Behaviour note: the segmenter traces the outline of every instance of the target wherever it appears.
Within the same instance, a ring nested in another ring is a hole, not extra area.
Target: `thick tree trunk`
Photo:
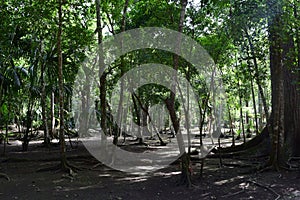
[[[268,23],[269,29],[270,53],[270,67],[271,71],[272,93],[272,116],[271,123],[272,127],[270,135],[271,135],[271,149],[272,147],[270,158],[268,165],[269,165],[278,170],[283,163],[282,156],[283,152],[284,136],[284,99],[283,71],[281,47],[282,47],[282,40],[281,36],[282,32],[282,11],[281,6],[279,2],[274,3],[272,0],[267,1],[269,7],[270,15],[271,16]]]
[[[269,23],[270,56],[271,77],[272,85],[272,104],[273,114],[272,123],[273,127],[272,140],[272,149],[270,163],[273,167],[278,168],[285,165],[289,155],[296,156],[300,156],[300,150],[298,146],[300,143],[300,108],[299,77],[299,73],[297,69],[295,49],[294,37],[285,25],[283,20],[285,16],[282,9],[282,1],[274,2],[270,0],[268,2],[270,16]]]
[[[290,95],[288,95],[288,99],[286,102],[285,109],[286,107],[286,113],[289,113],[288,109],[290,109],[290,111],[294,111],[293,115],[291,115],[291,119],[295,122],[290,128],[287,119],[286,128],[288,136],[290,135],[290,132],[294,134],[289,139],[288,137],[288,142],[292,142],[292,148],[293,156],[300,156],[300,150],[299,146],[300,142],[300,94],[300,85],[299,87],[300,77],[299,71],[300,67],[300,33],[299,28],[296,28],[295,39],[295,41],[296,45],[291,45],[294,47],[289,50],[291,50],[295,49],[295,59],[287,59],[295,62],[290,62],[292,63],[296,63],[296,66],[290,68],[292,69],[286,72],[288,73],[285,73],[285,77],[284,77],[286,81],[285,86],[285,90],[287,91],[291,91]],[[295,20],[300,21],[300,18],[298,13],[299,7],[299,2],[294,1],[294,14]],[[290,38],[289,42],[293,42],[293,38]],[[288,80],[295,80],[292,82],[286,80]]]
[[[299,69],[297,65],[296,50],[294,40],[292,35],[288,34],[286,37],[286,40],[282,48],[283,49],[282,54],[283,63],[284,67],[283,71],[284,91],[284,125],[285,133],[284,138],[290,148],[288,151],[292,153],[292,156],[300,156],[300,150],[299,146],[300,142],[300,92],[299,80],[300,82],[299,73]]]

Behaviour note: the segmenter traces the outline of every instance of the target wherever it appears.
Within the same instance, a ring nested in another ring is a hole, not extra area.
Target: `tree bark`
[[[45,63],[42,63],[41,68],[41,101],[42,113],[42,117],[44,132],[44,144],[47,146],[51,145],[50,144],[50,138],[48,124],[47,111],[46,106],[47,108],[46,99],[45,82],[44,78],[45,68]]]
[[[259,129],[258,124],[258,120],[257,113],[256,102],[254,90],[253,80],[251,79],[250,78],[251,90],[253,105],[254,112],[255,124],[255,132],[257,136],[258,134]],[[248,64],[248,67],[251,74],[251,72],[250,67]],[[260,97],[260,92],[259,95]],[[261,115],[260,118],[262,117]],[[248,105],[247,106],[248,108]],[[248,122],[247,123],[248,125]]]
[[[59,125],[60,123],[59,136],[59,140],[61,149],[60,151],[61,161],[61,165],[63,169],[66,169],[67,167],[66,151],[64,129],[64,86],[63,71],[62,50],[61,44],[62,38],[62,25],[63,21],[62,16],[62,0],[58,0],[58,22],[57,43],[58,63],[58,72],[59,92],[59,116],[60,120]]]
[[[174,91],[170,93],[170,97],[166,100],[166,105],[168,109],[170,116],[176,135],[179,147],[180,153],[182,154],[181,159],[181,184],[187,184],[189,188],[192,185],[190,175],[191,177],[191,174],[189,169],[190,159],[189,161],[189,156],[185,151],[183,140],[182,136],[179,131],[180,126],[179,119],[176,114],[175,106],[176,86],[177,85],[172,85],[172,91]],[[181,7],[179,23],[178,28],[178,32],[181,33],[183,32],[184,21],[185,17],[187,2],[187,0],[181,0]],[[173,69],[178,72],[179,60],[179,53],[178,53],[176,54],[175,54],[173,58],[174,60],[174,64]],[[177,51],[179,52],[179,51],[181,44],[181,39],[180,35],[178,35],[177,46]],[[173,76],[175,84],[177,81],[177,77],[175,72]]]
[[[120,86],[120,97],[118,106],[117,117],[117,125],[120,126],[114,134],[114,136],[113,143],[116,145],[118,141],[118,138],[120,135],[122,124],[123,106],[123,101],[124,101],[123,97],[124,91],[124,81],[125,80],[121,79]],[[121,31],[123,32],[125,31],[126,23],[126,17],[129,0],[125,0],[125,2],[122,15],[121,27]],[[124,56],[121,56],[121,63],[120,68],[121,72],[120,76],[122,77],[124,75],[125,71],[125,63]],[[121,41],[121,48],[123,48],[123,41]]]
[[[282,12],[281,8],[280,3],[274,3],[270,0],[267,1],[269,7],[270,17],[268,24],[269,28],[270,54],[271,84],[272,82],[272,105],[271,134],[271,151],[270,158],[268,164],[274,168],[274,169],[278,170],[282,163],[282,148],[281,144],[284,139],[282,136],[284,133],[284,114],[283,83],[283,76],[282,55],[281,50],[282,44],[282,40],[281,36],[282,32]],[[275,15],[272,14],[275,13]]]
[[[294,41],[293,35],[287,34],[282,49],[283,49],[282,54],[282,60],[283,58],[282,64],[284,65],[283,74],[283,85],[284,95],[283,93],[284,99],[284,125],[285,135],[282,135],[282,137],[286,142],[290,149],[287,150],[291,152],[292,156],[300,156],[300,151],[299,147],[300,141],[300,92],[299,80],[300,82],[299,73],[299,69],[297,65],[296,48]]]
[[[262,101],[266,118],[268,125],[270,115],[269,114],[269,110],[268,105],[267,105],[265,96],[261,85],[261,81],[259,77],[259,71],[258,67],[257,60],[255,52],[253,43],[252,42],[251,38],[247,30],[245,30],[246,36],[248,40],[250,48],[251,53],[253,58],[254,70],[255,74],[254,76],[256,81],[257,87],[258,85],[258,90],[260,94]]]
[[[106,96],[106,74],[103,70],[105,66],[103,59],[100,59],[99,62],[99,76],[100,84],[99,88],[100,92],[100,125],[103,132],[106,136],[108,133],[107,134],[106,118],[107,117],[106,110],[106,103],[107,105]],[[103,41],[102,25],[101,21],[102,19],[101,17],[100,0],[96,0],[96,6],[97,24],[98,44],[99,46]],[[101,54],[103,53],[103,49],[99,49],[99,54]],[[98,47],[101,48],[100,46]]]

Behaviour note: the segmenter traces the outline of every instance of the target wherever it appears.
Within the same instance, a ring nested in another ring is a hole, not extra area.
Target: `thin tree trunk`
[[[135,91],[132,91],[132,93],[134,97],[138,102],[141,109],[140,111],[142,112],[140,112],[141,114],[139,115],[143,117],[144,113],[146,117],[147,116],[148,116],[150,123],[151,121],[152,126],[155,130],[157,136],[160,141],[160,144],[163,146],[167,145],[166,144],[162,139],[159,134],[159,131],[158,131],[153,123],[153,121],[148,111],[148,107],[145,108],[142,103],[138,96],[133,92]],[[146,122],[147,124],[147,121]]]
[[[44,76],[45,70],[45,63],[42,63],[41,68],[41,88],[42,86],[41,93],[41,101],[42,113],[42,117],[44,132],[44,143],[47,147],[48,146],[50,145],[50,139],[48,125],[47,111],[46,106],[47,108],[46,102],[46,98],[45,83],[45,79],[44,81],[45,75]]]
[[[255,97],[254,86],[252,78],[250,78],[251,91],[253,104],[254,113],[255,123],[255,132],[257,136],[258,134],[259,127],[258,124],[258,118],[257,114],[256,101]],[[250,66],[248,63],[248,69],[251,76],[252,76],[252,71]],[[261,96],[259,92],[258,94],[259,96],[259,100]],[[261,114],[260,119],[262,116]],[[262,112],[259,113],[262,114]]]
[[[248,40],[253,60],[255,74],[254,78],[255,76],[256,83],[258,87],[258,90],[261,96],[263,104],[266,117],[267,123],[268,125],[269,123],[269,119],[270,115],[269,114],[269,110],[267,105],[265,96],[263,90],[262,86],[261,85],[261,81],[259,77],[259,71],[257,61],[256,55],[252,41],[250,35],[249,35],[247,30],[245,30],[246,36]]]
[[[242,94],[240,86],[240,79],[238,79],[238,83],[239,97],[239,102],[240,110],[239,108],[240,114],[240,124],[242,127],[241,126],[242,130],[243,140],[244,144],[246,142],[245,131],[244,127],[243,112],[242,105],[243,107],[242,102]],[[235,54],[236,66],[237,68],[238,64],[237,62],[238,62],[236,55]],[[240,139],[240,133],[239,131],[239,136],[238,136]]]
[[[176,85],[173,85],[172,91],[175,91],[170,93],[170,97],[166,100],[166,105],[170,114],[171,119],[177,139],[179,146],[180,153],[182,154],[181,159],[181,172],[182,170],[181,178],[181,182],[182,184],[186,184],[190,187],[192,185],[190,177],[191,175],[189,169],[190,162],[188,154],[185,151],[182,135],[179,133],[179,129],[180,125],[179,120],[177,117],[175,107],[175,99]],[[181,7],[179,23],[178,30],[179,33],[182,33],[183,31],[184,22],[187,3],[187,0],[181,0]],[[178,71],[179,62],[179,58],[178,54],[175,54],[173,58],[174,58],[174,63],[173,70]],[[179,51],[181,44],[181,39],[179,34],[178,36],[177,47],[177,51]],[[175,82],[177,82],[176,72],[174,75]]]
[[[140,113],[138,109],[136,100],[134,94],[132,93],[131,95],[133,103],[135,113],[136,113],[137,118],[137,122],[136,122],[138,126],[138,135],[137,135],[139,143],[143,143],[143,140],[141,132],[141,124]]]
[[[57,38],[58,68],[58,72],[59,92],[59,116],[60,120],[59,139],[61,149],[60,151],[61,161],[61,165],[63,169],[67,169],[67,164],[66,151],[64,129],[64,85],[63,72],[62,51],[61,43],[62,41],[62,25],[63,21],[62,16],[62,0],[58,0],[58,27]]]
[[[28,150],[29,140],[30,140],[29,135],[30,129],[32,125],[32,111],[33,103],[31,97],[29,99],[26,115],[26,128],[23,139],[23,143],[22,145],[23,151],[27,151]]]
[[[117,125],[121,126],[116,130],[118,130],[114,135],[113,143],[116,145],[117,144],[119,135],[120,135],[122,118],[123,108],[122,110],[123,104],[124,85],[124,81],[125,80],[121,79],[120,86],[120,97],[118,106],[117,117]],[[126,0],[124,6],[122,16],[123,14],[122,18],[121,27],[123,33],[125,31],[126,23],[126,17],[129,0]],[[121,72],[120,76],[122,77],[124,75],[125,71],[125,63],[124,56],[121,56],[121,63],[120,68]],[[121,48],[123,48],[123,41],[121,41]]]
[[[258,122],[259,126],[258,124],[259,129],[257,130],[261,131],[263,129],[263,125],[264,119],[263,109],[262,106],[263,108],[261,97],[259,93],[258,94],[258,106],[259,120]]]
[[[8,119],[6,119],[5,125],[6,131],[5,129],[4,143],[3,154],[5,157],[6,152],[6,148],[8,139]]]
[[[235,146],[235,139],[233,127],[233,123],[231,114],[229,106],[229,105],[227,102],[228,115],[230,123],[230,131],[232,135],[232,146]]]
[[[242,128],[243,141],[245,144],[246,140],[245,133],[244,124],[243,115],[242,102],[242,98],[240,93],[239,98],[240,110],[239,108],[240,112],[240,120]]]
[[[51,137],[54,138],[55,132],[55,107],[54,109],[55,101],[54,103],[55,95],[53,91],[51,93],[50,108],[50,116],[51,120],[50,124],[51,122],[50,129],[51,129],[50,132]]]

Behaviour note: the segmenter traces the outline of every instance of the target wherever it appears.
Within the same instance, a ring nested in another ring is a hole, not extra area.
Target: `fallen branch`
[[[246,182],[251,183],[255,185],[263,188],[266,189],[276,195],[277,195],[276,199],[274,200],[279,200],[282,196],[276,192],[276,191],[271,188],[267,186],[252,180],[249,180]]]
[[[234,196],[242,193],[246,191],[243,189],[242,190],[229,194],[221,196],[221,198],[226,198]]]

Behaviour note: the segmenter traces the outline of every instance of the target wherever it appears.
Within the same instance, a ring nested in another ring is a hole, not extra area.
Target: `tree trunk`
[[[292,141],[292,148],[293,156],[300,156],[300,150],[299,146],[300,142],[300,95],[300,89],[299,85],[300,79],[299,71],[300,67],[300,35],[299,26],[298,28],[296,27],[295,39],[296,45],[293,45],[296,50],[295,53],[296,54],[295,59],[292,59],[296,64],[297,62],[296,66],[292,67],[292,69],[286,73],[285,80],[295,80],[293,82],[287,81],[286,81],[285,90],[290,91],[291,91],[285,106],[287,113],[289,108],[291,111],[295,111],[293,113],[293,119],[292,119],[294,123],[290,128],[288,123],[286,126],[287,134],[291,133],[295,134],[290,138],[287,140]],[[296,21],[300,23],[300,18],[298,12],[299,6],[299,2],[294,1],[294,16]],[[293,41],[292,37],[289,41]],[[293,72],[297,72],[298,73],[293,73]],[[291,130],[288,129],[291,128]]]
[[[294,41],[293,35],[287,34],[286,39],[283,45],[282,57],[283,61],[282,62],[284,66],[283,73],[283,86],[284,94],[282,94],[284,97],[284,129],[285,133],[284,137],[282,136],[286,141],[287,145],[286,146],[290,147],[289,152],[291,152],[292,156],[300,156],[300,151],[299,147],[300,141],[300,90],[299,82],[300,80],[299,73],[299,69],[297,65],[296,51],[296,47]]]
[[[54,138],[55,132],[55,106],[54,108],[55,104],[54,100],[55,98],[55,94],[52,90],[51,94],[50,107],[50,120],[51,118],[50,125],[50,131],[49,129],[51,137]]]
[[[41,68],[41,101],[42,113],[42,117],[44,132],[44,144],[47,146],[51,145],[50,144],[50,139],[48,125],[47,111],[46,106],[47,108],[46,102],[46,98],[45,83],[45,79],[44,81],[45,75],[44,77],[45,69],[45,63],[42,63]]]
[[[233,122],[231,113],[230,108],[228,103],[227,102],[227,107],[229,120],[230,126],[230,131],[232,135],[232,146],[235,146],[235,133],[233,127]]]
[[[284,133],[284,113],[283,84],[283,75],[282,56],[281,52],[282,42],[281,38],[282,30],[282,13],[280,3],[276,2],[274,6],[272,1],[268,0],[267,3],[269,7],[270,17],[268,24],[269,28],[270,52],[270,67],[271,71],[272,93],[272,116],[271,123],[272,127],[271,138],[271,153],[268,165],[272,166],[274,169],[278,170],[280,165],[282,164],[282,160],[281,153],[282,155],[281,141],[285,138],[281,137]]]
[[[117,125],[120,126],[114,134],[114,136],[113,143],[116,145],[118,141],[118,137],[119,137],[122,126],[121,121],[122,123],[123,108],[123,104],[124,98],[123,100],[124,88],[124,81],[125,80],[121,79],[120,86],[120,96],[117,113]],[[122,32],[126,31],[125,30],[126,22],[126,17],[129,0],[125,0],[125,2],[122,15],[121,28]],[[125,71],[125,63],[124,56],[121,56],[121,63],[120,68],[121,72],[120,76],[122,77],[124,75]],[[123,41],[121,41],[121,48],[123,48]]]
[[[211,93],[208,93],[206,98],[202,100],[202,101],[204,108],[201,107],[201,104],[198,100],[198,105],[200,113],[199,125],[200,139],[200,148],[203,144],[203,131],[205,119],[207,111],[209,98],[210,94]]]
[[[240,110],[239,108],[240,112],[240,120],[242,132],[243,137],[243,141],[244,143],[246,142],[245,131],[244,125],[243,112],[242,105],[243,107],[242,102],[242,98],[240,93],[239,96],[239,102]]]
[[[172,91],[175,91],[170,93],[170,97],[166,100],[166,105],[168,109],[170,116],[176,135],[179,147],[180,153],[182,154],[181,159],[181,184],[186,184],[190,187],[192,185],[190,176],[191,176],[189,168],[189,156],[185,151],[183,140],[182,136],[179,131],[180,126],[179,119],[176,114],[175,106],[176,86],[177,85],[173,85]],[[183,32],[183,28],[184,22],[187,3],[187,0],[181,0],[181,6],[180,17],[179,21],[178,32],[181,33]],[[173,69],[178,72],[179,60],[179,53],[174,55],[174,64]],[[181,43],[181,39],[180,35],[178,35],[177,46],[177,51],[181,50],[180,49]],[[175,72],[173,76],[175,80],[176,83],[177,81],[177,77]]]
[[[135,97],[133,92],[131,96],[132,98],[133,104],[135,113],[136,113],[137,120],[136,124],[138,125],[138,131],[137,129],[138,133],[137,135],[138,141],[139,143],[143,143],[143,140],[141,132],[141,122],[140,115],[140,111],[137,106],[136,98]]]
[[[102,130],[105,135],[107,135],[106,118],[107,117],[106,112],[106,103],[107,105],[106,96],[106,74],[103,70],[105,66],[104,61],[105,60],[101,59],[99,61],[99,69],[100,89],[99,87],[100,93],[100,125]],[[103,39],[102,27],[101,20],[102,20],[101,15],[100,4],[100,0],[96,0],[96,6],[97,24],[98,44],[99,45],[102,43]],[[99,49],[99,54],[102,55],[103,51],[103,49]],[[101,48],[100,45],[99,48]]]
[[[261,85],[261,81],[259,77],[259,71],[258,67],[257,60],[254,48],[250,35],[249,35],[247,30],[245,30],[246,36],[248,40],[250,48],[251,53],[253,58],[254,70],[255,74],[254,76],[256,81],[257,87],[258,85],[258,90],[260,94],[264,108],[265,113],[267,122],[268,124],[269,118],[270,117],[269,112],[268,105],[267,105],[265,96]]]
[[[32,110],[33,104],[32,100],[33,101],[31,97],[29,99],[26,115],[26,128],[23,139],[22,148],[23,151],[27,151],[28,150],[29,140],[30,140],[29,135],[30,129],[32,125]]]
[[[264,115],[263,111],[263,107],[261,97],[259,93],[258,94],[258,108],[259,118],[258,125],[259,123],[258,128],[259,131],[263,130]]]
[[[63,72],[62,51],[61,43],[62,41],[62,20],[63,22],[62,15],[62,0],[58,0],[58,27],[57,38],[58,68],[58,72],[59,92],[59,116],[60,120],[59,139],[61,149],[60,151],[61,161],[61,165],[63,169],[66,169],[67,167],[66,151],[64,129],[64,85]]]
[[[255,97],[254,88],[253,80],[251,79],[250,78],[251,90],[253,104],[255,123],[255,132],[257,136],[258,134],[258,129],[259,131],[258,124],[258,119],[257,114],[256,101]],[[251,70],[249,64],[248,67],[251,74]],[[248,122],[247,123],[248,125]]]

